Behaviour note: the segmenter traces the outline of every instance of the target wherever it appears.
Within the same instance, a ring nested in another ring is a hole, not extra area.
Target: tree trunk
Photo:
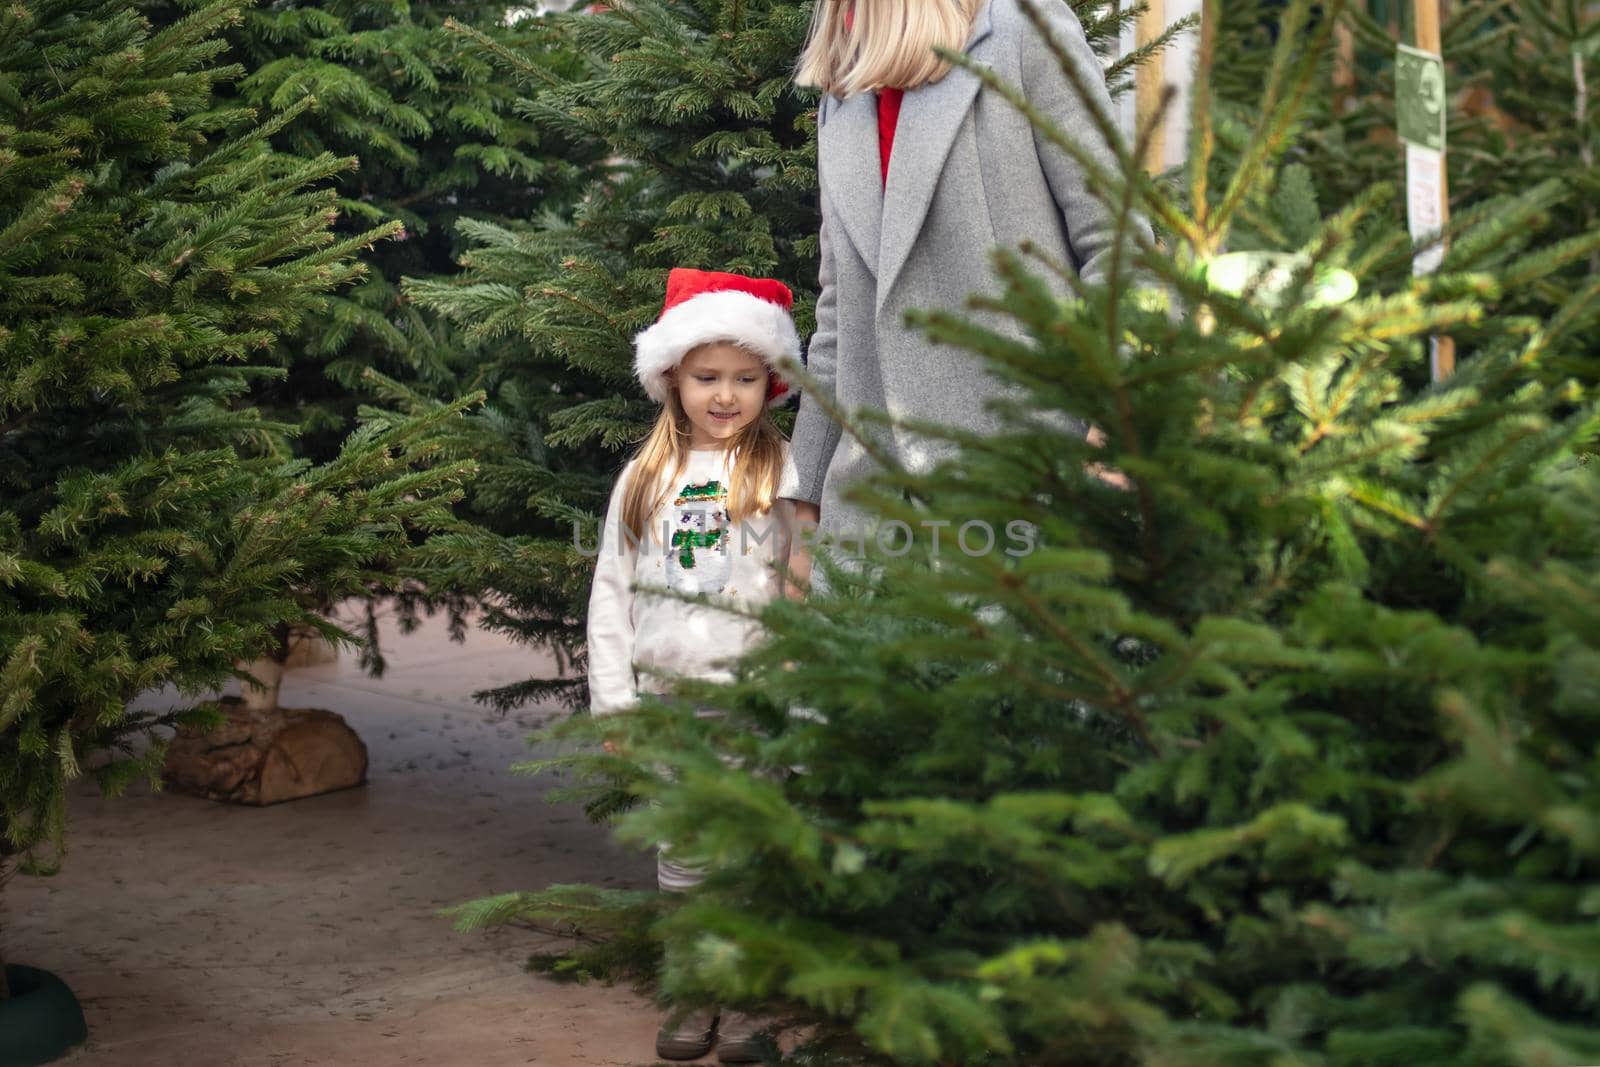
[[[278,709],[278,698],[285,664],[281,658],[269,655],[248,663],[241,663],[240,667],[263,685],[266,689],[259,689],[247,682],[241,682],[240,699],[246,707],[263,711],[273,711]]]
[[[241,699],[247,708],[265,711],[276,711],[278,707],[278,696],[286,661],[290,650],[290,627],[285,623],[278,623],[273,628],[275,639],[273,646],[260,658],[251,662],[238,664],[241,668],[251,675],[266,688],[260,690],[246,682],[241,682]]]

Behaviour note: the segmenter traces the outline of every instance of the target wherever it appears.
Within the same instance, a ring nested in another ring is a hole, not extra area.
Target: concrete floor
[[[16,877],[0,895],[0,927],[9,959],[56,971],[82,998],[92,1035],[87,1045],[61,1062],[78,1067],[206,1067],[272,1065],[621,1065],[653,1062],[654,1009],[627,989],[556,984],[523,970],[528,954],[551,943],[521,928],[458,935],[437,909],[480,896],[568,881],[641,888],[654,882],[652,857],[622,850],[575,808],[552,806],[543,798],[554,782],[509,775],[507,765],[529,757],[524,738],[550,711],[526,710],[504,718],[472,702],[471,691],[551,670],[543,658],[481,631],[455,645],[437,620],[405,638],[390,624],[384,638],[391,669],[379,680],[360,674],[352,659],[290,671],[280,699],[283,706],[328,708],[344,715],[368,745],[371,763],[366,787],[263,809],[236,807],[140,788],[116,800],[101,799],[90,784],[75,790],[64,869],[54,878]]]

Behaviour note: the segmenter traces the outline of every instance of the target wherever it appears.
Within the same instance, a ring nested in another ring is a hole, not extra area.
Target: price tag
[[[1419,277],[1437,272],[1444,259],[1445,250],[1443,242],[1438,239],[1444,223],[1442,182],[1444,173],[1444,153],[1438,150],[1406,144],[1406,182],[1409,231],[1414,244],[1413,273]]]
[[[1400,138],[1407,143],[1442,152],[1445,147],[1446,76],[1442,56],[1405,45],[1399,45],[1395,69],[1396,91],[1396,106]]]
[[[1444,225],[1444,174],[1446,86],[1442,56],[1401,44],[1398,48],[1395,67],[1396,109],[1400,136],[1406,147],[1406,181],[1409,231],[1417,250],[1412,263],[1415,275],[1433,274],[1443,262],[1444,246],[1437,238]]]

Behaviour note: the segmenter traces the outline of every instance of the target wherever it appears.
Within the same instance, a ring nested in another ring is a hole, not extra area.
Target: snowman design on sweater
[[[732,562],[727,543],[730,538],[726,490],[719,480],[687,484],[681,488],[673,505],[675,521],[666,562],[666,578],[669,589],[686,594],[717,594],[723,592],[731,571]]]

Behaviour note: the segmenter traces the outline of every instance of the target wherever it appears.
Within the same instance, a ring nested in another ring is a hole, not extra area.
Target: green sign
[[[1445,145],[1446,80],[1443,59],[1438,55],[1403,45],[1398,48],[1395,67],[1396,106],[1400,139],[1408,143],[1441,152]]]

